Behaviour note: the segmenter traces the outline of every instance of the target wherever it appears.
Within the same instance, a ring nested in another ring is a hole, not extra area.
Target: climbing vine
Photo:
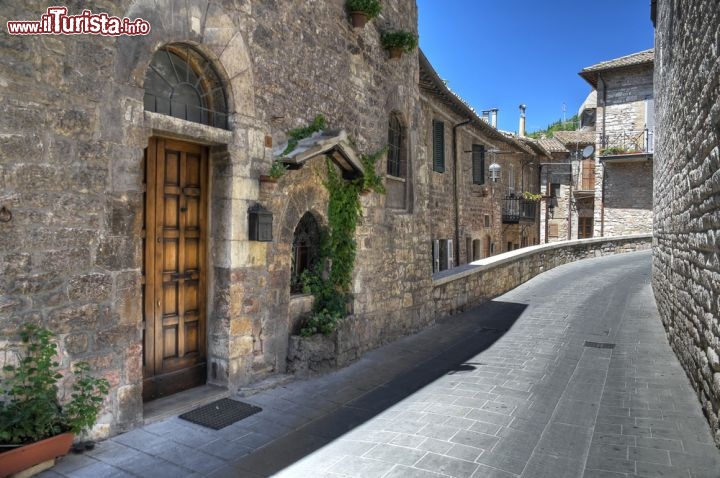
[[[313,294],[315,298],[313,314],[305,323],[299,333],[304,336],[309,336],[319,333],[328,334],[335,330],[339,319],[346,314],[351,288],[357,248],[355,236],[358,221],[362,214],[359,194],[364,190],[371,190],[382,193],[384,189],[382,178],[375,172],[375,165],[385,152],[385,148],[377,153],[360,156],[366,173],[361,177],[346,183],[330,159],[326,159],[326,174],[323,184],[329,193],[328,212],[328,226],[321,236],[320,258],[314,269],[305,271],[301,277],[304,292]]]

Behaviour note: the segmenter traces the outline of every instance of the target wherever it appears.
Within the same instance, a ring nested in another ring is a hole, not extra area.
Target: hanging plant
[[[347,0],[346,7],[350,13],[354,29],[355,28],[363,28],[368,21],[378,16],[382,10],[381,5],[379,0]]]
[[[384,48],[388,50],[391,58],[399,58],[403,52],[408,53],[417,48],[418,44],[418,36],[414,33],[402,30],[396,31],[384,32],[381,37],[381,43]]]

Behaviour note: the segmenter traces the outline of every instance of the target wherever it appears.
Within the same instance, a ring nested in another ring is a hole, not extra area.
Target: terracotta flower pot
[[[369,19],[369,17],[363,12],[358,11],[350,12],[351,20],[353,28],[364,28]]]
[[[390,59],[397,59],[401,58],[403,51],[404,50],[400,47],[389,47],[388,50]]]
[[[0,478],[15,474],[39,464],[67,454],[72,444],[74,436],[72,433],[65,433],[19,447],[0,453]]]

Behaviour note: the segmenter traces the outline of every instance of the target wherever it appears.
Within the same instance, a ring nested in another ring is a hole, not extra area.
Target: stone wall
[[[42,323],[59,333],[64,367],[83,358],[110,380],[112,389],[97,433],[106,435],[131,428],[142,421],[143,341],[142,265],[143,261],[143,152],[152,136],[168,137],[208,145],[210,154],[207,307],[208,382],[232,389],[270,374],[285,372],[288,337],[299,313],[289,299],[290,253],[293,230],[304,211],[324,217],[327,204],[321,177],[314,173],[325,164],[321,158],[312,159],[303,169],[288,172],[272,191],[260,187],[258,177],[270,168],[274,146],[283,142],[289,129],[307,125],[317,113],[325,116],[330,129],[346,129],[361,153],[376,151],[387,143],[386,120],[392,110],[400,113],[407,128],[411,161],[418,150],[418,61],[416,52],[391,62],[380,45],[380,32],[390,29],[416,30],[417,8],[414,0],[384,0],[382,15],[361,30],[352,29],[342,0],[297,3],[272,0],[214,1],[126,0],[119,2],[85,2],[80,6],[68,5],[70,15],[89,7],[94,12],[149,21],[152,31],[146,36],[112,38],[88,35],[1,36],[0,45],[0,206],[12,211],[12,221],[0,224],[0,335],[12,338],[23,321]],[[406,211],[387,211],[383,195],[373,194],[363,198],[363,217],[357,233],[359,242],[353,308],[372,325],[366,335],[399,335],[429,322],[432,310],[426,299],[432,283],[426,209],[428,188],[428,172],[419,166],[409,172],[416,197]],[[171,43],[192,45],[211,62],[225,85],[230,114],[228,131],[144,111],[144,73],[158,48]],[[248,241],[248,208],[259,201],[274,214],[273,243]],[[39,20],[48,2],[2,2],[0,20]]]
[[[656,59],[655,78],[657,138],[655,148],[654,175],[654,231],[655,235],[653,285],[659,310],[671,344],[687,372],[710,424],[716,443],[720,446],[720,317],[720,234],[720,67],[720,52],[718,36],[720,29],[720,13],[715,0],[681,1],[659,0],[657,4],[656,29]]]
[[[648,233],[652,232],[652,200],[653,196],[652,183],[652,160],[648,159],[637,162],[616,163],[612,160],[604,161],[605,177],[604,221],[603,230],[604,236],[619,236],[623,235]]]
[[[558,266],[581,259],[619,253],[650,249],[651,245],[651,234],[609,238],[596,238],[557,242],[535,246],[502,254],[492,258],[477,261],[452,271],[435,276],[433,283],[434,312],[438,317],[460,312],[505,293],[541,273]]]
[[[498,255],[436,274],[433,280],[433,317],[438,318],[460,312],[501,295],[543,272],[563,264],[586,258],[650,249],[652,243],[650,234],[601,239],[597,238],[559,242],[531,247]],[[396,338],[392,336],[378,336],[371,330],[375,327],[357,315],[342,320],[338,329],[328,336],[291,337],[288,356],[288,370],[301,376],[327,372],[357,360],[364,352]]]

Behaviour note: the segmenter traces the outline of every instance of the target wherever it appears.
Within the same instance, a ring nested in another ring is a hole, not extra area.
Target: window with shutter
[[[441,121],[433,120],[433,170],[437,172],[445,172],[444,143],[444,123]]]
[[[440,271],[440,240],[432,240],[432,251],[433,269],[433,273]]]
[[[473,184],[484,184],[485,180],[485,149],[484,145],[473,144],[472,149],[472,166]]]
[[[550,223],[548,229],[548,236],[550,237],[557,238],[559,235],[559,228],[557,223]]]

